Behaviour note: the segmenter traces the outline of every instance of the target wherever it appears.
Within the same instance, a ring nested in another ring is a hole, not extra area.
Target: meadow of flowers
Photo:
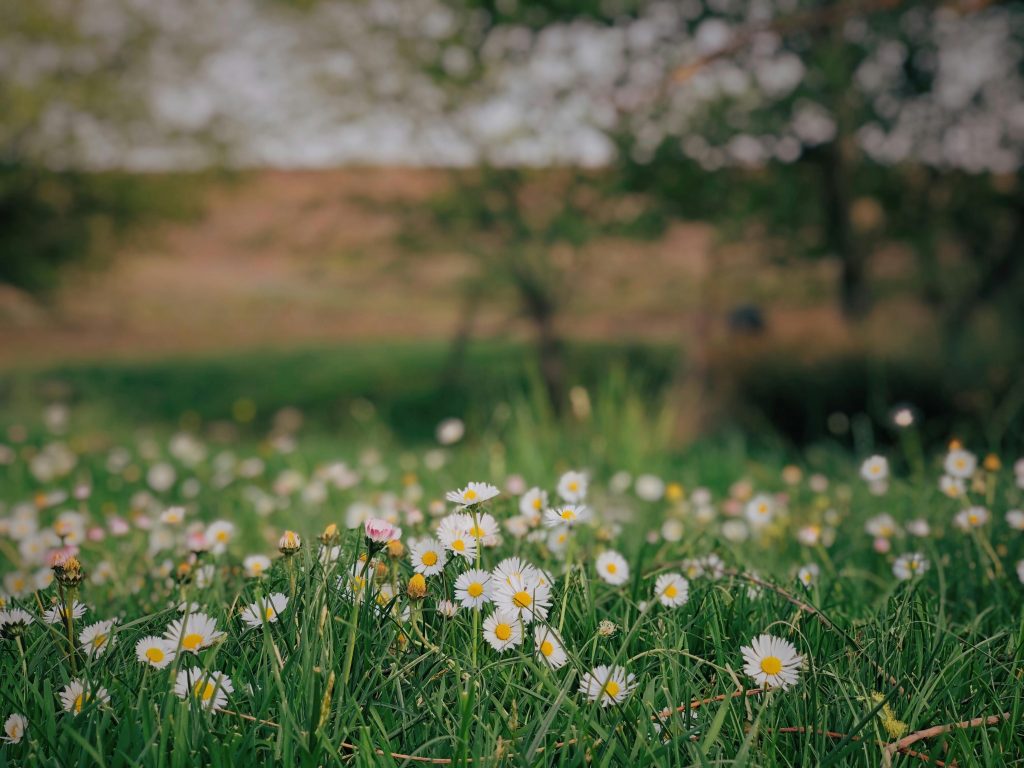
[[[898,448],[860,456],[809,453],[801,463],[712,448],[652,457],[632,450],[560,453],[544,442],[512,448],[495,435],[473,437],[457,419],[439,425],[437,444],[410,449],[368,437],[369,445],[304,438],[298,413],[284,412],[261,440],[207,430],[125,433],[75,428],[67,409],[56,409],[40,425],[10,424],[0,442],[0,766],[5,765],[455,765],[1004,765],[1024,762],[1024,510],[1024,462],[952,443],[939,455],[927,456],[913,436],[913,418],[897,416]]]

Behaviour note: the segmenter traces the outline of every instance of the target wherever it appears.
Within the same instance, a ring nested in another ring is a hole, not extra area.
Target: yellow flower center
[[[571,509],[567,508],[562,510],[561,516],[564,520],[571,521],[576,517],[575,512]]]
[[[251,567],[251,571],[255,574],[261,574],[263,567],[261,563],[254,563]]]
[[[478,525],[474,525],[470,531],[470,535],[477,539],[484,537],[485,535],[482,529]]]
[[[433,566],[438,562],[438,557],[436,553],[432,551],[427,551],[422,555],[421,560],[423,564],[429,567]]]
[[[575,481],[570,481],[567,486],[571,492],[577,492],[579,488],[579,484]]]
[[[542,506],[542,501],[540,497],[536,497],[532,502],[532,507],[536,510],[540,510]]]
[[[541,653],[546,657],[551,655],[555,649],[553,645],[550,641],[546,640],[541,643],[540,649]]]
[[[760,663],[761,670],[766,674],[770,676],[778,675],[782,668],[782,662],[777,656],[767,656]]]
[[[465,550],[465,542],[461,539],[457,539],[452,542],[452,548],[456,551],[461,552]]]
[[[216,538],[219,542],[224,543],[228,541],[228,536],[227,532],[222,530],[216,534]]]
[[[204,639],[202,635],[197,633],[191,633],[184,636],[182,640],[182,647],[187,650],[194,651],[202,645]]]
[[[973,525],[978,524],[979,520],[979,516],[974,513],[968,514],[968,521]]]
[[[467,593],[474,598],[478,597],[482,595],[484,591],[483,586],[479,583],[475,582],[470,584],[467,589]]]
[[[606,564],[606,569],[609,573],[614,574],[617,572],[617,564],[613,562]]]
[[[917,561],[915,560],[911,560],[908,562],[908,566],[910,570],[915,571],[917,570],[919,566]]]
[[[505,623],[499,623],[495,629],[495,636],[502,641],[506,641],[511,637],[512,629],[510,625]]]
[[[155,647],[151,647],[145,651],[145,656],[151,663],[159,663],[163,661],[165,657],[165,653],[159,648]]]
[[[276,617],[276,612],[272,606],[267,606],[264,612],[264,616],[265,620],[269,621]]]
[[[477,493],[472,489],[467,489],[464,493],[464,500],[471,501],[477,498]]]
[[[102,633],[98,633],[92,640],[92,646],[97,649],[104,645],[107,639],[107,635]]]
[[[532,599],[529,593],[521,590],[514,595],[513,599],[513,603],[516,607],[522,609],[527,608],[532,604]]]
[[[216,691],[216,686],[210,681],[200,681],[195,684],[193,691],[196,698],[199,698],[206,702],[213,698]]]
[[[675,585],[670,583],[666,588],[664,592],[664,595],[669,598],[673,598],[679,593]]]
[[[966,462],[963,458],[958,458],[954,463],[955,467],[962,470],[965,466]]]
[[[613,680],[609,680],[605,685],[603,691],[609,697],[613,698],[620,692],[621,688],[617,682]]]
[[[75,713],[80,713],[84,702],[84,694],[79,694],[76,698],[74,702],[73,707]]]

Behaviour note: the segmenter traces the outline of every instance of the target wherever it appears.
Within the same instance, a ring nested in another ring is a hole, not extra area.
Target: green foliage
[[[70,265],[91,266],[102,265],[115,246],[136,227],[162,220],[196,215],[199,209],[196,191],[201,182],[197,176],[145,176],[133,174],[97,174],[66,172],[59,173],[22,165],[0,168],[0,281],[39,296],[45,296],[59,284],[64,269]]]

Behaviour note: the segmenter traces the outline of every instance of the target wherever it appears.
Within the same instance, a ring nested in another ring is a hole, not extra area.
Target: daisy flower
[[[513,647],[521,645],[523,641],[523,633],[522,622],[516,613],[499,609],[486,618],[483,624],[483,633],[486,640],[496,651],[501,652]]]
[[[888,514],[882,514],[871,518],[865,523],[865,531],[875,538],[890,538],[895,535],[897,527],[895,520]]]
[[[574,504],[582,502],[586,497],[588,481],[587,477],[584,473],[576,471],[570,471],[563,474],[560,478],[557,485],[557,491],[560,497],[567,502]]]
[[[470,522],[469,535],[480,542],[483,546],[490,547],[497,546],[501,541],[500,527],[496,520],[491,514],[487,513],[473,512],[470,517]]]
[[[779,687],[784,689],[796,684],[799,678],[799,668],[803,662],[803,657],[796,653],[795,647],[786,640],[766,634],[762,634],[752,640],[751,645],[742,647],[741,651],[744,661],[744,672],[754,680],[760,687]]]
[[[280,613],[286,609],[289,600],[284,594],[274,592],[243,608],[241,612],[241,618],[251,628],[257,627],[265,623],[275,623]]]
[[[804,566],[799,569],[797,576],[798,581],[805,587],[809,587],[815,583],[820,573],[819,567],[816,564],[812,563]]]
[[[28,724],[28,720],[24,715],[17,713],[12,713],[4,723],[3,736],[0,740],[8,744],[19,744],[27,730]]]
[[[700,559],[694,558],[690,558],[682,561],[681,566],[683,573],[688,580],[693,580],[701,577],[705,574],[704,566]]]
[[[265,555],[255,554],[244,557],[243,564],[244,574],[249,578],[260,578],[271,566],[271,559]]]
[[[447,561],[447,554],[442,544],[434,539],[430,538],[409,541],[409,555],[414,571],[428,577],[441,573]]]
[[[163,511],[160,515],[159,519],[162,524],[167,525],[177,525],[183,523],[185,516],[185,508],[180,506],[173,506]]]
[[[625,668],[618,666],[599,665],[582,676],[579,689],[590,701],[600,701],[602,707],[620,703],[626,699],[637,685],[635,675],[626,672]]]
[[[468,515],[456,513],[445,517],[440,522],[437,533],[438,538],[445,547],[456,554],[462,556],[471,561],[475,561],[477,548],[477,540],[468,533],[472,525],[472,520]]]
[[[223,520],[218,520],[213,523],[206,529],[205,534],[207,545],[214,554],[222,554],[233,537],[235,532],[235,527],[233,523]]]
[[[532,521],[534,525],[538,523],[542,513],[548,506],[548,493],[538,487],[533,487],[521,496],[519,500],[519,508],[521,515]]]
[[[43,617],[44,622],[48,624],[62,624],[65,620],[66,612],[63,605],[57,605],[44,612]],[[71,607],[71,617],[78,620],[88,610],[87,606],[75,600]]]
[[[860,471],[861,477],[866,481],[870,483],[875,483],[885,481],[889,476],[889,465],[887,459],[880,455],[873,455],[865,460],[862,464]]]
[[[627,582],[629,578],[629,565],[623,556],[614,550],[606,550],[599,555],[596,561],[596,568],[599,576],[607,583],[618,586]]]
[[[488,572],[477,569],[471,569],[459,575],[455,582],[455,598],[464,608],[478,608],[491,601],[491,576]]]
[[[536,567],[516,556],[503,559],[491,570],[496,583],[501,582],[509,582],[514,577],[524,577],[531,578],[538,575],[539,571]]]
[[[928,537],[931,532],[930,524],[924,519],[919,518],[909,521],[906,525],[906,530],[913,536],[921,538]]]
[[[514,576],[503,582],[492,583],[492,598],[499,611],[508,612],[519,616],[525,624],[529,624],[536,620],[546,620],[551,603],[550,586],[542,582],[537,573],[526,575]]]
[[[112,619],[93,623],[85,627],[79,635],[79,640],[86,655],[91,658],[101,656],[113,642],[112,633],[117,619]]]
[[[469,482],[465,488],[455,491],[451,491],[446,494],[446,499],[450,502],[457,504],[463,507],[473,506],[489,500],[499,495],[501,491],[495,486],[487,483]]]
[[[213,711],[221,709],[227,704],[228,697],[234,690],[231,679],[222,672],[212,671],[206,673],[199,667],[180,669],[175,681],[174,692],[181,700],[191,699],[198,703],[202,708]]]
[[[557,669],[567,664],[568,658],[559,635],[553,628],[539,624],[534,627],[535,656],[553,669]]]
[[[402,530],[388,521],[380,518],[371,517],[364,521],[364,533],[367,540],[379,544],[385,544],[393,540],[400,539]]]
[[[199,612],[187,614],[182,618],[172,622],[168,627],[164,635],[165,639],[172,643],[174,648],[181,651],[197,652],[219,641],[225,637],[225,633],[217,630],[215,620],[204,613]]]
[[[747,503],[744,512],[746,518],[751,525],[757,527],[768,524],[771,520],[774,514],[774,501],[768,494],[761,494],[756,496]]]
[[[104,704],[108,703],[110,698],[106,689],[102,687],[93,688],[89,687],[79,679],[73,679],[57,694],[65,711],[77,715],[81,712],[84,706],[90,702],[94,701]]]
[[[960,529],[965,531],[985,525],[988,521],[990,516],[989,512],[986,508],[979,506],[973,506],[958,512],[953,521]]]
[[[548,527],[566,526],[571,527],[589,520],[590,516],[589,508],[583,505],[568,504],[557,507],[546,509],[544,513],[543,524]]]
[[[444,599],[438,601],[436,608],[437,612],[448,619],[454,618],[458,610],[458,606],[450,600]]]
[[[943,494],[951,498],[959,498],[964,494],[966,489],[963,478],[954,477],[949,475],[943,475],[939,481],[939,488]]]
[[[902,580],[908,580],[914,577],[922,574],[928,570],[929,564],[928,560],[920,553],[910,553],[899,556],[893,564],[893,572],[897,579]]]
[[[18,608],[10,608],[12,609],[0,611],[0,637],[6,637],[21,633],[28,625],[32,624],[34,620],[33,616],[26,611]]]
[[[664,607],[680,607],[688,601],[689,583],[683,576],[677,573],[666,573],[659,576],[655,584],[655,596]]]
[[[1024,511],[1017,509],[1006,511],[1005,518],[1008,525],[1013,529],[1021,531],[1024,531]]]
[[[175,648],[167,639],[154,636],[148,636],[139,640],[135,645],[136,656],[139,661],[158,669],[166,668],[175,658]]]
[[[977,457],[971,452],[962,449],[950,450],[947,455],[944,464],[945,473],[955,478],[968,479],[973,475],[977,466]]]

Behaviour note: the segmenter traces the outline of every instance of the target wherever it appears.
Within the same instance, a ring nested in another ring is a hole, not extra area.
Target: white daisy
[[[182,668],[178,673],[174,688],[175,695],[184,700],[190,699],[198,703],[202,708],[213,711],[221,709],[227,704],[229,694],[233,693],[234,689],[231,679],[223,673],[216,671],[204,672],[200,667]]]
[[[871,518],[865,523],[865,531],[875,538],[890,538],[895,535],[897,528],[897,524],[890,514],[881,514]]]
[[[966,487],[963,479],[944,474],[939,481],[939,488],[943,494],[951,498],[959,498],[965,493]]]
[[[803,657],[796,653],[795,647],[786,640],[766,634],[762,634],[752,640],[751,645],[742,647],[741,652],[744,659],[744,672],[753,679],[760,687],[779,687],[784,689],[797,684],[799,677],[799,669],[803,662]]]
[[[472,525],[472,519],[466,514],[456,513],[445,517],[440,521],[437,533],[438,538],[445,548],[471,561],[476,560],[477,541],[469,532]]]
[[[249,555],[246,559],[242,561],[242,566],[245,571],[248,578],[253,579],[259,579],[270,567],[270,558],[265,555]]]
[[[224,552],[235,533],[235,527],[233,523],[223,520],[218,520],[206,528],[205,535],[207,545],[214,554],[220,554]]]
[[[486,571],[475,569],[471,569],[459,575],[455,582],[455,598],[464,608],[478,608],[491,601],[491,575]]]
[[[116,619],[113,619],[94,623],[85,627],[79,635],[79,640],[86,655],[91,658],[99,657],[114,643],[113,634],[113,629],[116,623]]]
[[[283,593],[272,593],[241,609],[241,618],[251,628],[260,626],[265,623],[275,623],[280,613],[286,609],[289,600]]]
[[[988,522],[990,515],[989,511],[985,508],[980,506],[973,506],[958,512],[953,521],[960,529],[965,531],[983,526]]]
[[[79,679],[73,679],[58,693],[63,709],[67,712],[78,715],[86,704],[95,701],[102,705],[109,702],[109,694],[105,688],[88,686]]]
[[[140,639],[136,644],[135,649],[137,659],[143,663],[158,669],[166,668],[175,658],[175,648],[167,639],[154,636],[148,636]]]
[[[802,567],[798,570],[797,579],[803,586],[808,587],[812,586],[817,580],[820,573],[820,569],[817,564],[811,563]]]
[[[7,719],[4,724],[3,735],[0,741],[9,744],[19,744],[26,732],[28,727],[28,721],[26,717],[18,713],[13,713]]]
[[[757,527],[766,525],[771,521],[775,511],[775,503],[771,496],[764,494],[759,494],[750,500],[747,504],[744,511],[745,517],[752,526]]]
[[[165,525],[176,525],[180,524],[184,521],[186,512],[184,507],[178,506],[174,506],[168,508],[161,513],[159,518],[161,523]]]
[[[602,707],[620,703],[626,699],[637,685],[635,675],[626,672],[625,668],[618,666],[599,665],[589,672],[585,673],[581,678],[579,689],[590,701],[600,701]]]
[[[470,482],[465,488],[455,491],[451,491],[446,494],[446,499],[450,502],[466,507],[477,505],[498,496],[500,492],[498,488],[488,483]]]
[[[565,526],[572,527],[578,524],[587,522],[591,516],[589,508],[583,505],[571,504],[567,504],[556,507],[545,509],[543,521],[545,526],[553,528],[560,526]]]
[[[44,622],[48,624],[60,624],[64,623],[66,613],[63,605],[57,605],[44,612],[43,617]],[[87,606],[75,600],[71,607],[71,614],[72,618],[77,619],[84,615],[88,608]]]
[[[929,561],[921,553],[910,553],[899,556],[893,564],[893,572],[897,579],[904,580],[908,580],[924,573],[929,569]]]
[[[628,582],[630,570],[628,563],[622,555],[613,550],[606,550],[597,557],[596,564],[597,572],[601,579],[610,584],[617,586]]]
[[[949,452],[946,457],[944,464],[944,469],[947,474],[956,478],[967,479],[973,475],[977,466],[977,457],[971,452],[961,449],[956,449]]]
[[[0,611],[0,637],[4,637],[22,630],[34,622],[34,618],[28,612],[18,608],[11,608],[11,609]]]
[[[492,581],[492,598],[499,611],[505,611],[520,616],[527,625],[536,620],[546,620],[551,601],[549,584],[543,582],[535,571],[534,573],[511,577],[502,582]]]
[[[483,624],[483,633],[486,640],[496,651],[501,652],[513,647],[521,645],[523,641],[523,627],[520,618],[514,612],[504,611],[499,609],[487,617]]]
[[[196,652],[217,642],[225,637],[225,633],[217,630],[215,620],[204,613],[199,612],[187,614],[184,618],[173,621],[168,627],[164,635],[177,651]]]
[[[491,570],[496,583],[503,582],[509,582],[512,577],[520,577],[533,578],[539,574],[539,570],[533,565],[515,556],[503,559]]]
[[[1005,518],[1008,525],[1013,529],[1021,531],[1024,531],[1024,511],[1017,509],[1006,511]]]
[[[869,483],[876,483],[885,481],[889,476],[889,464],[885,457],[878,455],[873,455],[865,460],[862,464],[860,472],[862,478]]]
[[[534,628],[535,655],[538,659],[543,661],[553,669],[558,669],[567,663],[568,657],[564,649],[561,639],[552,627],[538,624]]]
[[[538,487],[533,487],[520,497],[519,502],[519,508],[521,515],[531,521],[533,525],[538,524],[545,508],[546,510],[548,503],[548,493]]]
[[[687,603],[689,595],[689,583],[683,576],[677,573],[666,573],[659,576],[655,584],[655,596],[665,607],[677,607]]]
[[[414,571],[428,577],[438,574],[443,570],[447,560],[447,556],[444,546],[436,540],[431,538],[409,540],[409,555]]]
[[[576,471],[570,471],[563,474],[560,478],[557,485],[557,491],[560,497],[571,504],[575,504],[584,501],[587,492],[588,478],[584,473]]]
[[[469,535],[486,547],[491,547],[496,546],[501,543],[500,525],[490,513],[472,512],[470,515],[470,520]]]
[[[700,559],[694,558],[685,559],[681,564],[681,568],[686,578],[691,581],[703,576],[705,572],[703,564]]]

